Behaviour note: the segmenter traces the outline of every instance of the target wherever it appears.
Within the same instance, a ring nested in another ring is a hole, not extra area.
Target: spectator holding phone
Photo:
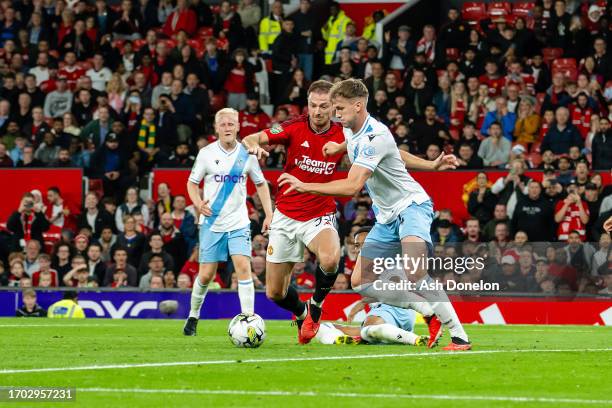
[[[36,240],[43,246],[43,233],[49,229],[50,225],[44,214],[39,208],[35,208],[34,203],[34,198],[31,193],[26,193],[22,198],[18,210],[13,213],[9,218],[7,224],[8,230],[12,232],[12,249],[18,251],[24,248],[29,241]]]

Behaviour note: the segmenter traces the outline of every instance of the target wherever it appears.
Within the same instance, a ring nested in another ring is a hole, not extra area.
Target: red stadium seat
[[[461,10],[462,19],[467,22],[470,26],[474,26],[478,24],[479,21],[486,18],[487,16],[485,4],[480,2],[464,2],[462,6],[462,12]]]
[[[446,57],[448,61],[457,61],[460,59],[461,53],[460,55],[460,50],[457,48],[447,48],[446,51]]]
[[[563,49],[561,48],[543,48],[542,51],[543,58],[545,62],[549,65],[554,60],[561,57],[563,54]]]
[[[576,80],[578,73],[576,60],[572,58],[560,58],[562,59],[557,59],[553,61],[552,66],[552,75],[553,75],[559,72],[563,73],[566,77],[572,80]]]
[[[206,38],[211,37],[214,35],[212,27],[203,27],[198,30],[197,35],[200,38]]]
[[[510,15],[512,7],[510,2],[493,2],[488,5],[488,13],[489,17],[493,19],[497,17],[504,17]]]
[[[546,94],[544,93],[538,93],[536,96],[536,101],[535,112],[539,114],[540,114],[541,107],[545,98]]]
[[[515,17],[521,17],[525,18],[529,16],[535,4],[534,2],[524,2],[520,3],[515,3],[513,8],[512,13]]]
[[[285,104],[278,107],[277,110],[278,112],[278,109],[283,108],[287,109],[290,118],[298,117],[301,113],[300,109],[298,105],[289,104]]]
[[[87,71],[92,68],[92,63],[88,61],[77,61],[75,65],[85,71]]]
[[[133,45],[134,51],[138,51],[139,50],[146,44],[146,40],[144,39],[137,39],[133,41]]]
[[[213,112],[216,112],[221,109],[225,107],[226,103],[226,95],[222,93],[218,94],[214,94],[211,100],[211,105]]]
[[[187,39],[187,44],[197,52],[202,50],[205,49],[205,45],[202,40],[196,39],[189,39],[188,41]]]

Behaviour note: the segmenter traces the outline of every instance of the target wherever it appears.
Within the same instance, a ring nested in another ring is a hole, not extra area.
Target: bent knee
[[[320,255],[318,258],[319,264],[322,270],[326,272],[332,272],[336,271],[338,266],[339,260],[339,254],[333,253],[325,253]]]
[[[283,299],[284,299],[285,295],[282,289],[280,288],[272,288],[268,287],[267,289],[266,287],[266,295],[269,300],[274,301],[279,301]]]

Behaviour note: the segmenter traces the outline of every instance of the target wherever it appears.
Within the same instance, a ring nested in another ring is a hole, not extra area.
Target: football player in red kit
[[[276,207],[270,228],[266,270],[266,292],[268,297],[281,307],[292,312],[296,317],[298,325],[298,339],[301,344],[309,343],[318,331],[323,301],[333,286],[336,279],[340,253],[340,243],[335,215],[336,209],[334,198],[292,191],[285,195],[282,187],[276,197]],[[324,155],[324,146],[327,142],[344,143],[343,129],[339,124],[331,122],[332,108],[329,93],[332,83],[320,80],[313,83],[308,90],[308,113],[244,138],[243,143],[249,152],[260,157],[269,155],[261,146],[279,144],[284,145],[287,150],[284,171],[306,182],[326,183],[333,180],[333,175],[344,154]],[[296,290],[289,285],[293,266],[303,260],[304,246],[316,255],[318,262],[315,291],[310,301],[305,303],[300,301]]]

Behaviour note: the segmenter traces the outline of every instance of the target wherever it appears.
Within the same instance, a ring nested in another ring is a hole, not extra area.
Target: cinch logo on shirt
[[[302,155],[302,161],[297,158],[295,160],[295,165],[301,169],[301,170],[317,174],[323,174],[327,175],[332,174],[335,168],[336,163],[332,162],[328,162],[316,160],[311,159],[310,156]]]
[[[223,182],[230,183],[242,183],[247,180],[245,175],[222,175],[216,174],[218,175],[214,175],[214,181],[219,183]]]

